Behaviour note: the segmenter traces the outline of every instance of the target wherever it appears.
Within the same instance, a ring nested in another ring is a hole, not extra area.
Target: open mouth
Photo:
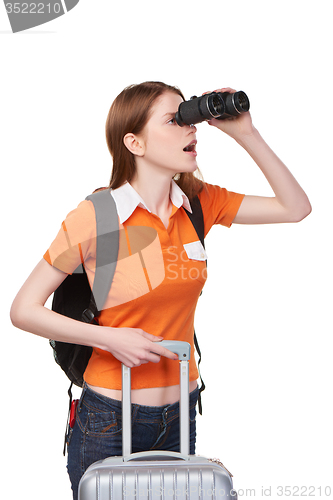
[[[184,148],[183,149],[184,152],[196,153],[195,147],[196,148],[197,141],[193,141]]]

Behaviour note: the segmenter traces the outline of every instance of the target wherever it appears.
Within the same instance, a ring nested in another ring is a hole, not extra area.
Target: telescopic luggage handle
[[[178,355],[180,370],[180,452],[184,455],[189,455],[189,370],[190,348],[190,344],[186,342],[165,340],[159,343],[164,347]],[[122,447],[123,456],[130,455],[132,450],[131,427],[131,369],[122,363]]]

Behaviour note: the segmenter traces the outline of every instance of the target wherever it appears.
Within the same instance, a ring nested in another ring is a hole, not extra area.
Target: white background
[[[265,139],[288,166],[307,193],[314,209],[310,217],[295,225],[214,227],[207,239],[209,279],[199,303],[195,324],[203,353],[202,371],[207,387],[203,397],[204,415],[198,418],[197,454],[219,458],[234,475],[234,485],[240,497],[286,497],[277,486],[305,487],[301,490],[291,489],[292,496],[325,497],[324,487],[332,486],[332,284],[331,188],[332,180],[332,70],[331,1],[236,1],[128,1],[82,0],[71,12],[49,23],[26,32],[12,34],[4,7],[0,5],[1,83],[0,98],[2,209],[1,282],[2,344],[1,357],[2,497],[21,498],[70,500],[71,494],[62,448],[67,412],[67,379],[53,361],[48,341],[15,329],[9,321],[9,309],[16,292],[51,243],[65,215],[95,188],[108,184],[112,162],[104,138],[105,119],[113,99],[127,85],[155,79],[180,86],[186,97],[226,85],[243,90],[250,96],[253,121]],[[271,189],[254,163],[236,143],[208,125],[198,125],[198,162],[206,181],[246,194],[271,195]]]

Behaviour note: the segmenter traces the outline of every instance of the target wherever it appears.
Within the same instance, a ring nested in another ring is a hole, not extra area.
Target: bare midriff
[[[175,403],[180,399],[180,385],[175,385],[171,386],[136,389],[131,391],[131,403],[147,406],[162,406]],[[109,398],[121,401],[122,399],[122,395],[121,390],[117,390],[98,387],[87,384],[89,388],[96,392]],[[197,380],[189,382],[189,392],[191,392],[197,388]]]

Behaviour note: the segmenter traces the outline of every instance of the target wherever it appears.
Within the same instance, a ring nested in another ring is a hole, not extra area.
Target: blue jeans
[[[93,391],[85,384],[77,409],[75,425],[67,437],[68,447],[68,460],[67,469],[70,477],[73,493],[73,499],[77,500],[79,482],[86,469],[93,463],[108,457],[122,455],[122,424],[121,401],[108,398]],[[164,406],[145,406],[132,404],[132,452],[155,450],[165,450],[179,452],[179,402]],[[195,454],[196,428],[196,405],[198,397],[198,387],[190,395],[190,454]]]

